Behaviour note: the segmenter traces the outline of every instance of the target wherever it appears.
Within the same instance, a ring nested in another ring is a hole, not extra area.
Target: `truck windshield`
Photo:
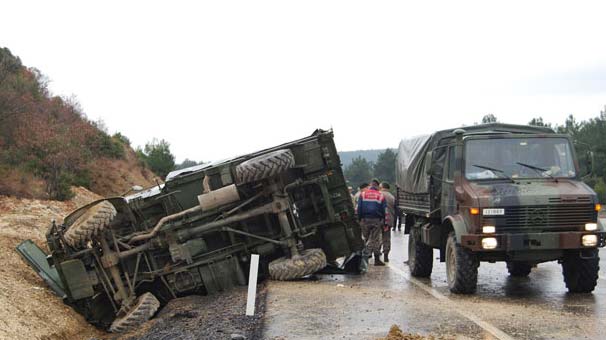
[[[468,140],[465,145],[465,175],[467,179],[474,180],[490,179],[543,178],[571,178],[576,176],[572,153],[569,141],[564,138],[499,138],[495,139],[476,139]]]

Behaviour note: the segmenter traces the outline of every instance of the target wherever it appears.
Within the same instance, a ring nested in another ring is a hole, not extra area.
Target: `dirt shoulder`
[[[22,240],[31,239],[46,251],[45,234],[52,220],[61,223],[63,217],[76,208],[101,197],[83,188],[73,188],[76,195],[71,201],[61,202],[0,196],[0,339],[18,339],[22,338],[46,340],[89,339],[135,340],[176,339],[231,339],[240,335],[245,339],[261,339],[266,300],[266,284],[262,283],[258,287],[256,314],[253,318],[245,316],[246,297],[247,291],[246,287],[238,287],[230,291],[210,296],[189,296],[173,300],[159,312],[157,316],[139,330],[123,335],[110,334],[102,331],[87,323],[83,317],[61,301],[20,257],[15,248]]]
[[[76,195],[71,201],[63,202],[27,199],[18,199],[0,195],[0,339],[14,339],[23,338],[49,340],[62,339],[88,339],[92,337],[102,337],[106,335],[89,324],[77,313],[61,301],[20,257],[14,248],[24,239],[31,239],[43,249],[47,249],[45,243],[45,233],[52,220],[60,221],[70,211],[100,197],[82,188],[74,188]]]

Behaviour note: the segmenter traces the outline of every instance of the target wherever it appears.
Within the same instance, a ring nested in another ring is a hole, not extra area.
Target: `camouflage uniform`
[[[389,254],[391,247],[391,229],[394,223],[395,211],[395,199],[393,195],[388,191],[382,189],[381,193],[385,196],[386,204],[385,224],[383,229],[382,238],[382,245],[384,254]]]
[[[360,223],[362,231],[362,235],[365,242],[366,247],[369,253],[372,254],[380,252],[382,241],[383,226],[384,220],[377,218],[363,218]]]
[[[375,186],[371,186],[368,190],[362,191],[359,197],[357,207],[357,213],[361,223],[363,236],[368,252],[375,255],[375,265],[384,265],[380,259],[380,252],[382,240],[382,233],[385,220],[386,202],[385,197]]]

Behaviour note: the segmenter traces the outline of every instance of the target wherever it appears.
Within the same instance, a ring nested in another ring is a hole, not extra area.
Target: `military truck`
[[[396,164],[398,214],[405,223],[405,232],[409,234],[408,251],[408,264],[414,277],[427,277],[431,275],[434,257],[432,249],[438,249],[440,262],[445,262],[449,289],[454,293],[470,294],[476,292],[479,262],[505,261],[510,275],[518,277],[528,276],[534,266],[542,262],[557,261],[562,265],[564,280],[569,292],[589,293],[597,285],[599,264],[598,248],[605,245],[606,219],[598,219],[598,213],[601,208],[595,192],[580,180],[580,169],[571,138],[567,135],[557,134],[550,128],[496,124],[487,124],[439,131],[430,135],[404,140],[400,144]]]
[[[365,265],[361,254],[363,244],[331,131],[316,130],[311,136],[251,154],[211,164],[203,165],[171,173],[163,184],[126,197],[112,197],[91,203],[69,214],[61,224],[53,223],[47,234],[49,257],[29,240],[18,246],[18,251],[68,304],[85,316],[89,322],[114,332],[126,331],[146,321],[168,300],[188,294],[210,294],[228,289],[233,286],[246,284],[251,254],[260,254],[259,276],[280,280],[298,279],[324,269],[328,264],[332,272],[355,272]]]

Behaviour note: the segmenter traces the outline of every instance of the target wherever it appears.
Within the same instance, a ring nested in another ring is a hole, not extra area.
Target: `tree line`
[[[356,191],[360,185],[364,183],[368,183],[372,178],[376,178],[382,181],[392,184],[395,182],[395,167],[396,153],[391,149],[386,149],[379,154],[375,163],[367,160],[361,156],[355,157],[349,165],[344,168],[344,175],[348,182]]]

